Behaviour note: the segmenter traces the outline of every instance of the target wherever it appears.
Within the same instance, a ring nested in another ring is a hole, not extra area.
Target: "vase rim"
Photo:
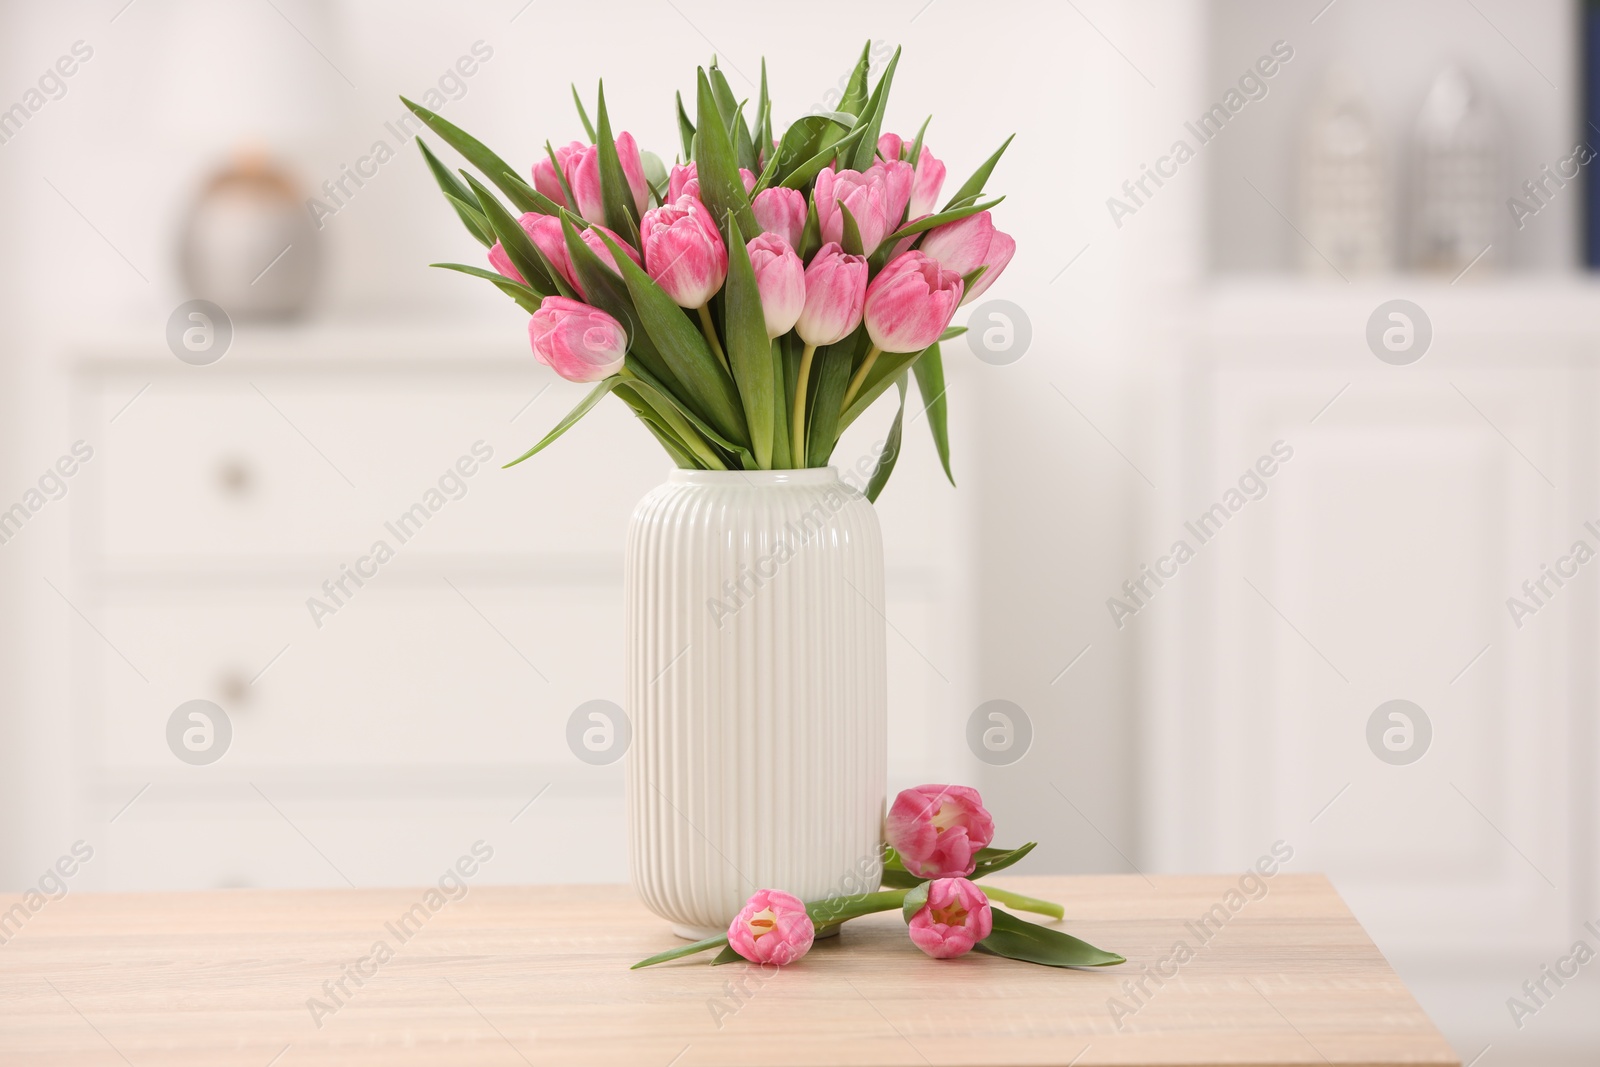
[[[671,484],[765,487],[792,485],[797,486],[829,485],[839,481],[837,470],[834,466],[795,469],[718,471],[676,468],[671,471],[668,479]]]

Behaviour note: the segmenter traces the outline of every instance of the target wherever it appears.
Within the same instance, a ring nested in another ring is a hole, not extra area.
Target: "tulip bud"
[[[792,248],[800,249],[807,217],[807,202],[804,194],[798,190],[780,187],[770,187],[756,195],[752,203],[754,217],[763,230],[781,235]]]
[[[727,251],[716,225],[706,208],[695,198],[686,195],[671,203],[646,212],[640,224],[643,258],[646,271],[682,308],[701,308],[721,288],[727,273]]]
[[[902,160],[875,163],[864,172],[826,168],[817,176],[814,192],[822,241],[837,243],[843,242],[844,226],[841,205],[849,210],[861,238],[863,254],[870,256],[886,236],[901,224],[909,201],[913,177],[912,168]]]
[[[943,163],[936,159],[925,144],[921,149],[918,160],[914,161],[915,170],[907,213],[910,220],[932,213],[946,176],[946,169]],[[895,134],[885,133],[879,137],[878,150],[884,161],[902,160],[908,155],[914,145]]]
[[[891,261],[873,281],[867,292],[864,307],[864,317],[873,345],[885,352],[904,353],[919,352],[936,342],[950,322],[961,300],[963,283],[960,275],[942,268],[935,260],[918,251],[910,251]]]
[[[773,231],[759,235],[747,243],[747,249],[757,284],[769,339],[783,335],[793,328],[805,305],[806,291],[804,264],[783,236]]]
[[[775,890],[762,889],[753,894],[730,924],[728,930],[728,945],[742,957],[754,963],[784,966],[804,956],[812,946],[815,934],[814,924],[802,901],[790,894]]]
[[[547,154],[536,163],[533,168],[534,186],[536,190],[558,205],[576,210],[575,206],[567,203],[557,169],[564,178],[567,172],[567,162],[571,157],[582,154],[586,147],[582,142],[574,141],[567,145],[554,149],[555,159],[553,163]]]
[[[685,164],[674,165],[669,175],[667,203],[675,202],[685,194],[701,200],[696,162]],[[748,169],[740,168],[741,181],[747,194],[752,193],[758,177]]]
[[[913,915],[908,924],[908,932],[911,939],[925,954],[938,959],[954,958],[965,954],[992,932],[992,910],[987,897],[977,885],[963,877],[937,878],[928,883],[927,902]]]
[[[565,379],[576,382],[595,382],[616,373],[623,367],[628,343],[626,333],[620,322],[605,312],[578,301],[558,296],[547,296],[529,321],[529,336],[535,357]]]
[[[805,344],[815,346],[833,344],[847,336],[861,323],[869,267],[865,257],[846,254],[836,242],[824,245],[806,268],[804,278],[806,290],[804,307],[794,327]]]
[[[605,217],[599,170],[599,149],[597,145],[584,146],[576,141],[564,149],[557,151],[557,160],[562,166],[563,174],[577,202],[575,209],[586,221],[603,222]],[[614,141],[625,180],[637,211],[642,214],[648,205],[648,184],[644,176],[640,152],[631,133],[624,131]],[[536,189],[541,174],[535,166]],[[559,197],[550,197],[560,203]],[[548,177],[553,181],[553,171]]]
[[[992,842],[994,830],[993,819],[983,806],[979,792],[969,787],[950,785],[926,785],[902,791],[895,799],[884,824],[887,843],[899,854],[908,871],[922,879],[969,875],[975,870],[977,853]]]
[[[977,298],[995,282],[1011,260],[1016,249],[1016,242],[1009,234],[996,230],[985,259],[986,271],[974,282],[961,302],[965,304]]]

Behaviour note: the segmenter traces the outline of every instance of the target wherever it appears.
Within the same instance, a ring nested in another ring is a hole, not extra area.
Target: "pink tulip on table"
[[[803,902],[790,894],[776,890],[761,889],[752,895],[727,929],[729,946],[745,959],[758,964],[768,963],[784,966],[804,956],[813,945],[815,928]]]
[[[806,296],[805,266],[796,253],[781,234],[770,232],[759,235],[747,243],[747,249],[756,280],[769,339],[779,337],[793,328],[804,308]]]
[[[907,213],[910,220],[932,213],[946,176],[946,167],[934,156],[925,144],[921,148],[919,159],[913,163],[915,170]],[[911,149],[913,144],[890,132],[879,137],[878,152],[887,160],[902,159]]]
[[[800,249],[809,208],[805,196],[800,190],[780,187],[770,187],[756,195],[752,205],[755,219],[764,231],[780,234],[792,248]]]
[[[965,954],[992,932],[992,910],[987,897],[977,885],[963,877],[937,878],[929,883],[927,903],[914,914],[908,924],[908,932],[911,939],[925,954],[938,959],[954,958]]]
[[[842,206],[849,209],[861,238],[863,254],[870,256],[886,236],[900,225],[908,205],[913,179],[912,167],[903,161],[894,160],[874,164],[863,172],[826,168],[818,174],[813,192],[823,242],[842,243],[844,231]]]
[[[885,834],[887,842],[899,855],[907,870],[921,879],[969,875],[975,870],[977,853],[993,841],[994,824],[977,791],[969,787],[950,785],[924,785],[898,793],[886,820]]]
[[[576,382],[595,382],[617,373],[624,365],[628,339],[622,324],[607,313],[578,301],[559,296],[547,296],[529,321],[529,337],[535,357],[565,379]]]
[[[982,293],[998,278],[1009,262],[1015,250],[1015,240],[994,227],[990,212],[983,211],[935,228],[922,239],[919,250],[946,269],[964,277],[980,266],[988,267],[961,302],[966,303]]]

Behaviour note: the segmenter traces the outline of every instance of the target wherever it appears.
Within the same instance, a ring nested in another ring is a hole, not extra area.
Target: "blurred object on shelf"
[[[231,163],[209,178],[188,213],[181,239],[180,267],[189,295],[214,301],[236,319],[296,317],[306,311],[319,273],[319,250],[314,229],[304,205],[304,193],[286,170],[258,149],[238,152]]]
[[[1443,68],[1430,87],[1417,120],[1411,152],[1409,235],[1410,265],[1421,271],[1457,276],[1491,248],[1499,235],[1504,171],[1504,132],[1494,108],[1464,68],[1453,65]],[[1495,262],[1491,255],[1479,267],[1479,272]]]
[[[1379,273],[1393,268],[1389,206],[1383,153],[1357,77],[1347,67],[1333,66],[1313,104],[1303,143],[1302,180],[1302,209],[1307,245],[1301,249],[1301,267],[1309,273],[1350,275]]]

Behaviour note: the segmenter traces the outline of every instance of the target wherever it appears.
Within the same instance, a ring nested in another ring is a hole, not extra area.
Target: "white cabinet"
[[[1541,607],[1517,625],[1506,603],[1581,540],[1600,551],[1600,536],[1590,530],[1600,458],[1592,429],[1600,295],[1581,290],[1460,289],[1411,282],[1344,289],[1255,283],[1220,287],[1203,297],[1175,408],[1181,415],[1170,485],[1182,486],[1146,519],[1147,555],[1192,532],[1186,528],[1280,440],[1294,455],[1205,544],[1129,625],[1142,627],[1155,692],[1146,716],[1145,823],[1151,857],[1161,869],[1240,869],[1279,838],[1296,848],[1289,869],[1324,870],[1429,1006],[1428,981],[1441,975],[1474,988],[1446,1002],[1470,1006],[1468,1031],[1492,1039],[1520,982],[1569,947],[1595,912],[1592,830],[1595,713],[1591,669],[1599,562],[1566,562],[1563,587],[1546,578]],[[1406,367],[1381,363],[1365,343],[1366,318],[1381,302],[1404,294],[1429,313],[1435,337],[1424,358]],[[1420,748],[1420,716],[1384,720],[1374,745],[1368,721],[1392,699],[1421,707],[1432,733],[1421,758],[1403,762]]]

